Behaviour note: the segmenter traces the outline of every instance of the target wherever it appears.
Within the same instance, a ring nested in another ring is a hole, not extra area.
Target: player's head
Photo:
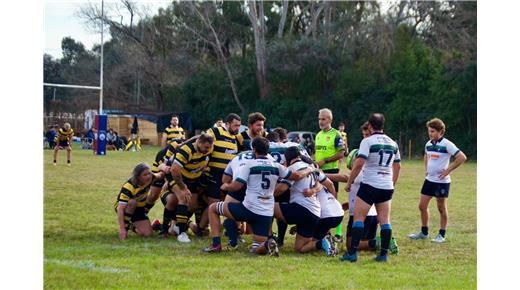
[[[216,127],[222,127],[223,123],[224,123],[222,119],[220,118],[216,120],[215,123]]]
[[[238,134],[241,124],[241,120],[240,116],[234,113],[229,113],[231,114],[228,114],[225,120],[228,132],[233,135]]]
[[[300,150],[297,146],[292,146],[288,148],[287,149],[284,154],[286,160],[286,164],[289,165],[290,165],[293,160],[297,158],[301,157]]]
[[[284,142],[287,141],[287,130],[281,127],[274,128],[272,132],[276,132],[279,136],[280,142]]]
[[[266,138],[259,136],[255,137],[254,137],[251,144],[252,144],[253,152],[257,155],[263,156],[267,155],[269,148],[269,142]]]
[[[174,115],[171,117],[171,121],[170,122],[172,126],[178,126],[179,122],[179,118],[178,115]]]
[[[443,121],[441,119],[437,118],[433,118],[426,123],[426,126],[428,130],[428,133],[430,140],[436,141],[438,140],[444,135],[445,131],[445,125]]]
[[[147,163],[143,162],[136,165],[133,170],[131,179],[134,184],[138,185],[142,185],[146,184],[150,182],[152,178],[150,167]]]
[[[381,113],[375,113],[371,114],[368,120],[369,126],[371,133],[372,133],[375,131],[382,131],[384,128],[385,119],[383,114]]]
[[[248,123],[249,133],[251,137],[260,136],[262,135],[264,128],[264,122],[266,121],[266,117],[261,113],[259,112],[255,112],[248,115]]]
[[[203,133],[198,137],[196,142],[197,150],[202,153],[205,154],[211,151],[213,147],[214,139],[212,135],[205,133]]]
[[[69,130],[71,127],[69,123],[64,123],[64,128],[65,130]]]
[[[325,130],[329,129],[331,126],[333,117],[332,112],[331,110],[327,108],[324,108],[319,110],[319,125],[320,129]]]
[[[369,122],[368,124],[368,122],[364,122],[362,126],[360,128],[364,139],[365,138],[366,138],[370,136]]]
[[[274,143],[280,142],[280,138],[278,133],[273,130],[274,131],[272,131],[267,135],[267,139],[271,142],[276,142]]]
[[[338,130],[343,132],[345,129],[345,124],[342,122],[338,124]]]

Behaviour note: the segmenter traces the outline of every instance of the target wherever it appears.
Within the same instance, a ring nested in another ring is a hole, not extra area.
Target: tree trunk
[[[282,38],[283,36],[284,28],[286,20],[288,8],[288,0],[283,0],[283,7],[281,19],[278,28],[277,38]]]
[[[249,9],[249,16],[252,26],[254,34],[255,42],[255,52],[257,64],[257,68],[256,75],[259,88],[260,99],[264,100],[267,99],[270,93],[270,85],[267,81],[266,49],[265,36],[265,30],[266,30],[264,13],[263,2],[259,2],[259,10],[256,6],[256,1],[248,1]]]

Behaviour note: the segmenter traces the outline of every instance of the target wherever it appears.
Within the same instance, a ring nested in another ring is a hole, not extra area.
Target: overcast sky
[[[51,55],[56,58],[62,58],[61,47],[61,42],[63,38],[69,36],[78,41],[84,44],[86,49],[92,49],[93,44],[100,44],[101,38],[99,33],[89,31],[82,21],[75,14],[81,7],[89,2],[101,5],[101,0],[92,0],[88,1],[82,0],[65,0],[60,1],[44,1],[44,33],[44,52]],[[138,0],[137,3],[147,5],[154,14],[159,7],[165,7],[173,1],[158,0],[146,1],[142,0]],[[109,0],[105,0],[105,7],[109,7],[119,1]],[[108,33],[104,33],[104,42],[110,39]]]

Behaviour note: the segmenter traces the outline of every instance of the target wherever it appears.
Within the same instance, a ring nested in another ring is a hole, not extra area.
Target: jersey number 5
[[[262,177],[262,180],[261,185],[262,189],[268,189],[270,186],[270,180],[267,178],[270,176],[270,172],[269,171],[265,171],[261,173]]]

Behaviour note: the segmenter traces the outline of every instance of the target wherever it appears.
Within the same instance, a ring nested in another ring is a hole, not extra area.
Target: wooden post
[[[411,160],[411,157],[412,153],[411,155],[412,145],[412,141],[410,138],[409,142],[408,153],[408,160]]]

